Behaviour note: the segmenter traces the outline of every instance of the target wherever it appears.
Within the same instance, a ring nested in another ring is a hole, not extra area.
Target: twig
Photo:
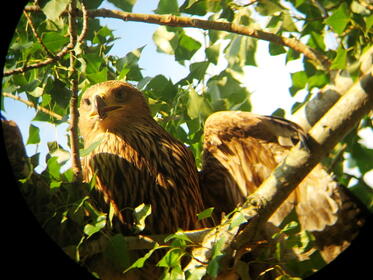
[[[8,76],[15,74],[22,73],[29,70],[42,67],[58,61],[59,60],[64,56],[72,49],[74,48],[74,45],[69,44],[66,46],[58,53],[52,58],[49,58],[40,62],[29,65],[25,65],[25,66],[6,71],[3,73],[3,77]]]
[[[25,104],[30,107],[34,108],[37,110],[47,114],[57,119],[58,120],[62,120],[63,118],[62,116],[43,107],[35,104],[32,102],[21,98],[12,94],[6,92],[2,92],[2,95],[6,97],[8,97],[21,102]]]
[[[88,32],[88,12],[84,3],[82,1],[81,4],[82,14],[83,20],[83,24],[81,33],[78,38],[78,40],[77,38],[78,44],[82,43],[84,39]]]
[[[166,234],[162,235],[157,235],[147,236],[143,235],[135,236],[122,236],[128,250],[137,250],[152,249],[156,243],[161,245],[165,245],[169,243],[165,243],[164,239],[169,235]],[[88,240],[81,245],[79,249],[79,252],[82,258],[87,258],[99,253],[102,253],[108,245],[111,238],[105,235],[102,235],[95,239]],[[193,243],[200,243],[204,237],[210,230],[209,228],[205,229],[188,231],[184,231],[182,235],[186,235]]]
[[[40,37],[37,32],[31,18],[26,11],[23,11],[23,13],[27,20],[33,33],[35,37],[38,41],[44,50],[50,58],[54,58],[55,56],[45,45]]]
[[[74,49],[70,49],[70,58],[69,77],[71,80],[71,93],[72,93],[70,101],[70,140],[71,150],[72,168],[74,175],[75,182],[82,182],[82,168],[79,154],[78,121],[79,121],[78,116],[79,116],[78,109],[78,74],[76,70],[75,63],[76,59]],[[70,44],[75,46],[77,42],[76,21],[75,9],[76,7],[76,1],[72,0],[69,6],[69,13],[68,17],[69,23],[69,28],[68,30],[70,38]]]

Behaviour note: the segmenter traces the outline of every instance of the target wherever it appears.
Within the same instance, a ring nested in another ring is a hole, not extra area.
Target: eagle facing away
[[[214,207],[215,216],[230,212],[258,187],[286,154],[294,139],[301,138],[304,134],[301,128],[292,122],[276,117],[261,116],[246,112],[218,112],[211,115],[206,121],[204,131],[204,146],[202,171],[197,170],[193,154],[180,142],[163,129],[152,117],[144,95],[128,83],[117,81],[108,81],[91,86],[82,96],[79,110],[80,114],[79,128],[86,148],[96,144],[91,153],[83,159],[84,178],[89,181],[95,174],[96,182],[96,189],[103,199],[103,205],[113,208],[122,232],[131,232],[133,221],[132,209],[143,203],[151,205],[151,215],[147,218],[144,233],[154,234],[171,233],[179,228],[189,230],[209,226],[209,222],[198,221],[196,214],[208,207]],[[336,244],[338,253],[351,241],[351,233],[356,224],[355,215],[356,208],[348,196],[319,164],[301,183],[269,220],[273,225],[278,226],[294,207],[302,228],[316,233],[329,232],[320,238],[320,247],[329,247]],[[329,261],[335,257],[334,249],[324,254]],[[339,231],[338,226],[344,229]]]

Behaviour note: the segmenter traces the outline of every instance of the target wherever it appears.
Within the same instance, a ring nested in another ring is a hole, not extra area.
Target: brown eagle
[[[96,177],[96,189],[102,196],[104,205],[112,208],[123,233],[131,232],[133,221],[132,209],[143,203],[151,205],[151,214],[146,221],[145,233],[155,234],[175,232],[178,228],[187,230],[209,226],[208,222],[198,221],[196,214],[208,207],[215,207],[215,216],[230,212],[261,184],[285,155],[293,142],[305,134],[298,125],[280,118],[256,115],[248,112],[218,112],[211,115],[205,123],[204,136],[203,167],[201,171],[197,170],[193,155],[188,148],[165,131],[152,117],[144,95],[128,83],[117,81],[108,81],[91,86],[82,96],[79,110],[80,114],[79,128],[84,141],[85,148],[94,147],[91,153],[83,159],[83,166],[86,181]],[[319,164],[303,181],[268,221],[277,227],[294,207],[302,228],[314,232],[327,232],[319,238],[320,249],[333,247],[324,254],[329,261],[349,243],[357,223],[357,207]]]

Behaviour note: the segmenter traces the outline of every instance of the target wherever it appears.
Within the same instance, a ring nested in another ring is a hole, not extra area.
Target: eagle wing
[[[230,112],[224,111],[212,114],[205,123],[204,136],[204,147],[203,166],[200,175],[203,196],[207,207],[215,207],[215,213],[219,216],[224,213],[229,213],[246,200],[247,196],[254,192],[283,158],[287,155],[289,149],[297,139],[304,145],[306,144],[306,136],[300,127],[294,123],[281,118],[257,115],[247,112]],[[325,252],[325,258],[330,261],[342,250],[347,246],[354,235],[351,234],[358,221],[359,210],[355,203],[351,202],[349,195],[339,186],[319,163],[289,196],[270,218],[269,222],[277,227],[294,208],[302,229],[317,233],[320,248],[338,243],[338,249],[331,254]],[[342,232],[336,229],[343,226]],[[332,231],[334,236],[329,236]]]

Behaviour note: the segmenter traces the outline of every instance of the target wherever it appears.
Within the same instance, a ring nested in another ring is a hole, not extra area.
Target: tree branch
[[[291,149],[288,155],[262,184],[255,193],[250,196],[247,205],[250,205],[252,201],[256,201],[259,206],[258,215],[262,222],[266,221],[302,180],[328,153],[346,134],[358,124],[361,119],[373,109],[373,78],[372,73],[368,73],[353,85],[343,97],[321,118],[309,132],[308,151],[302,148],[298,145]],[[235,246],[240,246],[245,242],[247,235],[251,230],[250,224],[242,232],[235,242]]]
[[[353,84],[353,80],[345,69],[340,71],[333,73],[332,82],[321,89],[319,93],[295,112],[296,113],[289,118],[294,122],[298,124],[307,132],[339,99],[342,96],[348,91]],[[373,71],[372,60],[373,62],[373,45],[360,57],[358,63],[360,66],[360,72],[361,76],[365,75]]]
[[[74,175],[75,182],[82,182],[82,169],[80,157],[79,152],[79,144],[78,123],[79,119],[78,104],[78,74],[76,70],[75,63],[76,59],[74,49],[70,49],[70,58],[69,77],[71,80],[71,93],[72,93],[70,101],[70,129],[69,127],[70,135],[71,154],[72,164],[72,168]],[[76,1],[72,0],[69,6],[69,26],[70,44],[74,46],[76,45],[78,38],[76,31],[76,17],[75,13],[76,7]]]
[[[69,52],[74,46],[70,44],[66,46],[58,53],[52,58],[49,58],[40,62],[29,65],[25,65],[25,66],[6,71],[3,74],[4,77],[9,76],[14,74],[23,73],[29,70],[42,67],[58,61],[59,60]]]
[[[23,13],[27,20],[34,35],[34,36],[38,41],[48,56],[53,59],[55,56],[45,45],[40,37],[37,32],[31,18],[26,11],[23,11]]]
[[[6,92],[2,92],[2,95],[6,97],[8,97],[21,102],[25,104],[30,107],[34,108],[37,110],[47,114],[52,117],[56,118],[58,120],[62,120],[63,118],[62,116],[41,106],[37,105],[30,101],[23,99],[18,96]]]
[[[14,74],[23,73],[31,69],[40,68],[45,66],[56,62],[63,58],[66,54],[76,46],[70,40],[69,44],[64,47],[61,51],[54,55],[46,59],[36,63],[13,69],[6,71],[4,71],[3,76],[9,76]],[[82,9],[81,14],[83,17],[83,25],[81,33],[78,38],[77,42],[81,43],[85,37],[88,31],[88,12],[83,2],[82,5]],[[25,15],[27,11],[28,12],[42,12],[41,8],[37,6],[30,6],[25,8]],[[37,33],[34,33],[39,42],[43,45],[40,38],[38,39]],[[75,7],[74,11],[76,14],[77,10]]]
[[[88,10],[88,17],[104,17],[120,19],[124,21],[131,21],[149,23],[169,26],[186,27],[197,28],[207,30],[216,30],[229,32],[252,37],[271,42],[275,44],[288,47],[300,53],[301,53],[324,69],[329,69],[331,63],[327,57],[310,47],[305,45],[297,39],[284,37],[265,31],[227,22],[203,20],[190,17],[186,17],[170,15],[142,14],[124,12],[118,10],[99,9],[95,10]],[[34,12],[41,11],[40,7],[30,6],[25,8],[26,11]]]
[[[213,245],[218,240],[224,239],[224,243],[223,248],[225,252],[224,263],[231,259],[234,251],[242,247],[254,237],[258,228],[267,220],[302,180],[315,166],[335,145],[339,141],[359,122],[361,118],[373,109],[373,78],[372,73],[368,73],[358,81],[347,92],[315,125],[309,132],[309,141],[307,150],[298,145],[292,148],[288,155],[262,184],[248,199],[236,215],[240,213],[250,220],[246,227],[238,233],[238,229],[230,227],[233,216],[228,223],[224,222],[204,238],[202,246],[193,252],[196,258],[203,262],[207,262],[211,256]],[[187,269],[194,270],[206,270],[206,267],[201,267],[200,262],[193,260],[188,265]]]
[[[151,23],[170,26],[187,27],[198,28],[206,30],[216,30],[225,31],[242,35],[248,36],[267,41],[280,45],[288,47],[303,54],[308,58],[324,68],[325,69],[329,69],[330,63],[329,59],[312,48],[305,45],[295,38],[288,38],[279,36],[275,34],[258,29],[255,29],[240,25],[226,22],[205,20],[193,18],[170,15],[140,14],[124,12],[116,10],[102,9],[91,10],[87,13],[92,17],[107,17],[120,19],[126,21],[131,21]]]

